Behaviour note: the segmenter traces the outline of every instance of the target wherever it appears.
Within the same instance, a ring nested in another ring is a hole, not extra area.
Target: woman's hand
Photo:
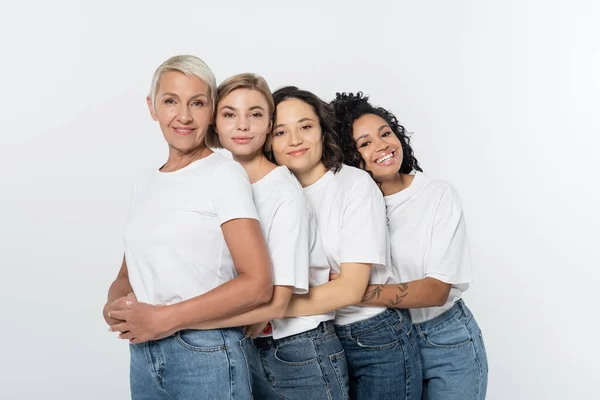
[[[255,338],[262,332],[269,322],[270,321],[263,321],[265,322],[261,322],[250,325],[244,328],[245,335],[246,337]]]
[[[167,323],[168,319],[168,306],[155,306],[145,303],[136,301],[134,296],[128,296],[125,301],[117,303],[117,309],[108,313],[109,317],[120,321],[118,323],[111,325],[110,330],[114,332],[121,332],[118,338],[128,340],[132,344],[142,343],[151,340],[157,340],[171,335],[177,331],[169,327]]]

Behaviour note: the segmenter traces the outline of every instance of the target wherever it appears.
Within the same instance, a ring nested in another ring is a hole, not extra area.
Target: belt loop
[[[459,306],[462,312],[465,317],[469,317],[470,313],[469,313],[467,308],[466,307],[462,298],[456,301],[458,302],[455,303],[459,304]]]

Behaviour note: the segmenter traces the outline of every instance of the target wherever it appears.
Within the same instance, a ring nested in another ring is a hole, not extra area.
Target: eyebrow
[[[220,110],[227,109],[229,109],[233,111],[237,111],[238,110],[234,107],[227,105],[225,105],[221,107]],[[249,108],[250,112],[251,111],[258,109],[263,110],[264,112],[264,108],[258,105],[256,105]]]
[[[316,122],[312,119],[307,117],[305,118],[303,118],[297,121],[297,123],[301,123],[307,121]],[[286,124],[278,124],[272,129],[275,129],[283,126]]]
[[[377,132],[380,132],[387,127],[389,127],[389,125],[388,124],[384,124],[378,128]],[[357,141],[368,136],[368,132],[367,134],[364,134],[355,139],[355,141]]]
[[[207,99],[208,101],[208,97],[207,95],[203,93],[199,93],[199,94],[194,95],[189,99],[194,99],[199,97],[203,97]],[[177,94],[169,92],[162,94],[160,97],[170,96],[179,98],[179,96]]]

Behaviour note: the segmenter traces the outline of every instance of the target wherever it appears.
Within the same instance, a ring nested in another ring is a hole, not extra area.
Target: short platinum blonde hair
[[[153,107],[155,107],[155,98],[158,91],[162,75],[168,72],[180,72],[190,77],[194,77],[204,82],[208,85],[210,94],[211,104],[213,111],[216,106],[217,86],[214,74],[208,65],[201,59],[192,55],[177,55],[171,57],[162,63],[156,70],[153,77],[150,89],[149,95]]]

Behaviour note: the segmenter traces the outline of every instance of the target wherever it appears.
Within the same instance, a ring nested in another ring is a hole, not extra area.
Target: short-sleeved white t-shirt
[[[468,287],[473,277],[470,249],[461,202],[456,190],[446,182],[431,179],[421,172],[414,172],[414,179],[409,187],[395,194],[385,197],[392,255],[392,263],[401,282],[407,282],[431,277],[452,285],[448,300],[444,306],[413,309],[409,309],[414,324],[430,320],[450,309]]]
[[[125,231],[124,243],[129,279],[137,298],[142,302],[165,305],[177,303],[202,294],[232,279],[237,275],[232,258],[225,242],[221,229],[222,224],[233,219],[244,218],[259,219],[253,200],[251,186],[245,170],[235,161],[214,153],[177,171],[164,173],[156,170],[144,175],[133,188],[129,216]]]
[[[361,263],[372,264],[371,271],[370,284],[383,284],[395,282],[390,260],[388,234],[385,222],[385,207],[382,193],[367,172],[344,164],[337,174],[329,171],[315,183],[303,189],[316,216],[317,225],[321,235],[330,266],[334,271],[339,272],[341,263]],[[386,307],[364,307],[355,305],[336,310],[334,324],[345,325],[371,317],[384,311]]]
[[[261,225],[270,253],[273,271],[273,285],[293,287],[294,293],[301,294],[307,293],[309,288],[328,282],[330,267],[316,227],[315,219],[298,181],[286,167],[282,166],[272,171],[260,180],[252,185],[252,190]],[[312,316],[288,318],[271,321],[273,338],[278,339],[313,329],[321,322],[334,319],[334,312]]]

